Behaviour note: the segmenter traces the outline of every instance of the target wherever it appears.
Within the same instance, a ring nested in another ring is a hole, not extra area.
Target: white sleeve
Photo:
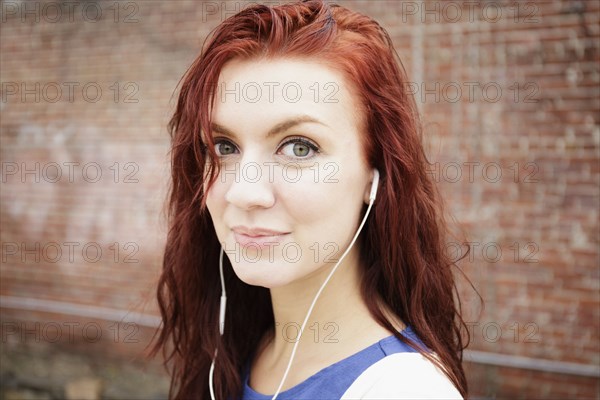
[[[395,400],[410,399],[463,399],[459,392],[446,375],[432,362],[416,351],[415,353],[396,353],[385,357],[368,368],[358,377],[343,395],[341,400],[362,399],[391,399]]]

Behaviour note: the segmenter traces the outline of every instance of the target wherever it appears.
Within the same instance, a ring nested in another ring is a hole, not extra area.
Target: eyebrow
[[[305,123],[316,123],[324,126],[328,126],[319,120],[307,115],[302,115],[290,118],[277,124],[269,130],[266,136],[268,138],[272,137],[293,127]],[[226,128],[216,123],[211,123],[211,130],[215,132],[228,135],[233,137],[237,136],[233,132]]]

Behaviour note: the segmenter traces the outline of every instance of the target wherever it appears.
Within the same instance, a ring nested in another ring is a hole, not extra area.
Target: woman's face
[[[326,266],[333,266],[346,249],[355,233],[362,216],[362,205],[368,201],[372,171],[366,163],[361,144],[361,118],[358,101],[340,73],[314,61],[279,59],[275,60],[234,60],[225,65],[221,73],[212,118],[215,149],[221,160],[221,173],[207,194],[207,205],[218,237],[238,277],[247,284],[273,288],[316,276]],[[345,259],[356,259],[357,245]]]

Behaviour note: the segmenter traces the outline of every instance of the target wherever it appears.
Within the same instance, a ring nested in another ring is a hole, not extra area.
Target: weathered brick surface
[[[600,362],[598,237],[600,114],[600,5],[594,1],[556,1],[540,2],[479,1],[463,2],[339,1],[372,16],[388,29],[412,81],[406,88],[414,92],[423,113],[427,151],[434,165],[430,173],[439,181],[449,208],[473,245],[472,254],[460,263],[487,303],[479,319],[475,300],[464,283],[460,285],[468,304],[474,350],[598,366]],[[168,141],[165,126],[173,107],[172,95],[178,81],[214,25],[249,2],[152,1],[77,3],[71,12],[68,3],[3,1],[0,32],[2,205],[0,210],[2,253],[0,294],[156,314],[153,287],[159,272],[165,229],[162,208],[168,180]],[[475,395],[505,397],[598,397],[599,379],[470,364],[468,368]],[[3,308],[11,318],[31,321],[32,313]],[[106,342],[126,353],[137,347]],[[462,243],[450,243],[448,249],[458,254]]]

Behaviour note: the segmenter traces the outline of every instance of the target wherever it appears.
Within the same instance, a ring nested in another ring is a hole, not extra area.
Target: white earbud
[[[377,169],[373,169],[374,176],[373,179],[370,193],[369,198],[370,202],[372,202],[375,200],[379,182],[379,172]]]

